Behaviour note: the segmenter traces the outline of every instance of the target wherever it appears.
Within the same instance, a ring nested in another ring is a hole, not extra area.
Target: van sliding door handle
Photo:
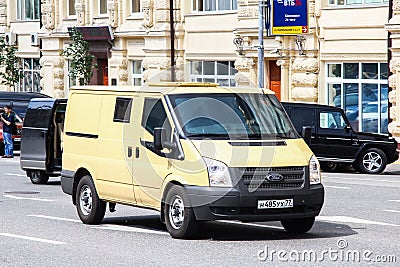
[[[128,158],[131,158],[133,153],[132,152],[132,147],[129,146],[128,149]]]
[[[135,153],[136,153],[135,157],[138,158],[139,158],[139,147],[136,147]]]
[[[42,137],[40,138],[45,138],[47,134],[47,132],[45,131],[41,131],[40,136]]]

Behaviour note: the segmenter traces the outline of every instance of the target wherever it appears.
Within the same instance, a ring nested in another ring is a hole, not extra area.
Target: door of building
[[[269,61],[269,89],[275,92],[276,95],[279,100],[281,100],[281,68],[275,63],[278,61],[274,60],[270,60],[272,61]]]

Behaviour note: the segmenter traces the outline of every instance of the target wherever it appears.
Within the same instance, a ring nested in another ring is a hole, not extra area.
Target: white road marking
[[[14,199],[21,200],[29,200],[36,201],[49,202],[53,202],[56,200],[47,199],[37,198],[33,198],[21,197],[10,195],[3,195],[3,197]]]
[[[44,218],[47,219],[63,221],[74,222],[78,223],[82,222],[80,220],[72,219],[57,217],[42,215],[38,215],[35,214],[31,215],[27,215],[30,217]]]
[[[400,204],[400,200],[387,200],[390,202],[399,202]]]
[[[90,228],[97,229],[107,230],[120,231],[131,232],[140,233],[144,233],[162,235],[169,235],[169,233],[167,232],[154,230],[142,228],[128,226],[114,225],[107,224],[103,224],[99,226],[94,226]]]
[[[374,225],[393,226],[400,226],[400,225],[391,224],[382,222],[373,221],[355,218],[351,217],[343,216],[319,216],[315,218],[317,219],[316,220],[322,221],[337,222],[350,223],[369,224]]]
[[[383,210],[386,212],[399,213],[400,213],[400,211],[396,210]]]
[[[12,234],[4,233],[0,233],[0,236],[3,236],[15,238],[27,240],[39,242],[53,244],[59,245],[66,244],[65,242],[56,241],[52,240],[38,238],[26,236]]]
[[[284,230],[284,228],[279,226],[275,226],[263,225],[252,223],[244,223],[236,221],[232,221],[220,220],[219,222],[229,223],[232,224],[236,224],[246,226],[252,226],[264,228],[275,229]]]
[[[12,176],[27,177],[26,174],[20,174],[8,173],[4,173],[4,175]]]
[[[352,188],[348,187],[334,186],[324,185],[325,188],[329,188],[342,189],[350,189]]]
[[[396,183],[400,183],[400,181],[387,180],[381,179],[374,179],[358,178],[352,178],[336,177],[331,177],[329,178],[335,179],[352,180],[361,181],[365,181],[382,182],[387,182]]]

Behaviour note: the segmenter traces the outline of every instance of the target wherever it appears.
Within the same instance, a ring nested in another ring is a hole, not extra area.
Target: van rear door
[[[53,117],[55,107],[57,103],[57,99],[47,98],[41,99],[32,99],[29,104],[27,112],[24,121],[21,137],[21,153],[20,158],[21,168],[25,170],[29,169],[40,170],[46,170],[48,161],[48,156],[50,148],[49,140],[50,136],[50,129]]]

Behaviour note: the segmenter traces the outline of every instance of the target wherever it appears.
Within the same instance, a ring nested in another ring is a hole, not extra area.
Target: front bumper
[[[185,186],[188,195],[197,220],[230,220],[253,221],[271,221],[295,218],[315,217],[319,214],[324,202],[324,187],[320,184],[297,190],[268,190],[250,193],[234,188],[200,187],[196,186]],[[287,199],[293,197],[293,208],[271,209],[257,209],[258,200],[266,200]]]

